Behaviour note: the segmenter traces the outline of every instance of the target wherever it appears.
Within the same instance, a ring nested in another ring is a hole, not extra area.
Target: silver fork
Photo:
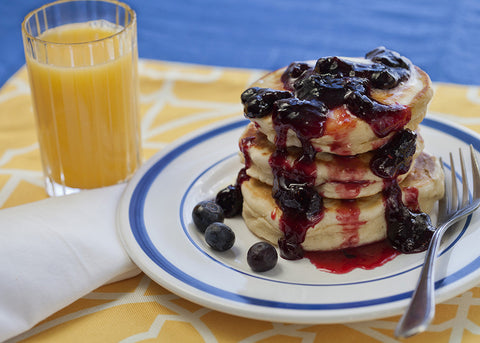
[[[445,190],[445,196],[439,201],[438,212],[438,219],[437,228],[433,235],[427,251],[424,264],[419,279],[417,286],[407,310],[403,315],[398,324],[395,331],[395,336],[399,338],[403,338],[411,336],[424,331],[430,323],[433,318],[435,313],[434,264],[440,242],[443,235],[452,225],[471,213],[479,207],[480,203],[480,173],[478,163],[472,146],[470,144],[470,150],[472,170],[473,188],[473,192],[471,200],[469,196],[469,188],[464,160],[460,149],[460,160],[462,176],[462,200],[458,195],[455,168],[452,154],[450,152],[451,174],[451,191],[447,191],[446,180],[444,184]]]

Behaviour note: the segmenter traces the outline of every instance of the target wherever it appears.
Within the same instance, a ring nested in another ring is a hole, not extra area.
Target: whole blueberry
[[[267,271],[273,268],[276,264],[278,259],[278,255],[276,249],[270,243],[264,242],[258,242],[251,246],[247,253],[247,262],[253,271],[258,272],[262,272]]]
[[[224,222],[224,215],[222,207],[217,204],[213,201],[202,201],[195,206],[192,212],[192,218],[197,228],[200,232],[205,232],[206,228],[211,224],[215,222]]]
[[[237,185],[230,185],[217,193],[215,201],[223,210],[225,218],[229,218],[233,217],[236,215],[241,213],[243,205],[243,198],[240,187]]]
[[[235,241],[235,235],[232,229],[225,224],[216,222],[211,224],[206,228],[205,233],[205,240],[209,246],[218,251],[225,251],[231,248]]]
[[[253,87],[244,91],[241,96],[241,100],[244,107],[244,113],[246,117],[251,118],[260,118],[264,117],[272,111],[274,103],[277,100],[291,97],[293,95],[288,91],[284,91],[267,88]]]

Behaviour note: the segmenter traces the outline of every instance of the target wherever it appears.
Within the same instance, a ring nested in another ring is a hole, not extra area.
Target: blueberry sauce
[[[408,208],[403,202],[401,189],[396,181],[385,179],[386,186],[383,191],[385,208],[385,216],[388,225],[387,234],[387,239],[395,249],[403,253],[411,253],[420,252],[426,250],[433,234],[434,230],[428,215],[422,212],[415,212]]]
[[[305,252],[304,256],[310,260],[312,264],[316,266],[317,269],[337,274],[342,274],[350,272],[354,269],[359,268],[366,270],[370,270],[383,265],[397,256],[400,252],[396,250],[385,240],[379,242],[353,248],[349,248],[332,251],[328,251],[324,252],[320,251],[311,251]]]
[[[270,113],[276,101],[282,99],[289,98],[293,95],[287,91],[282,91],[265,88],[254,87],[248,89],[242,93],[241,100],[244,105],[244,113],[246,117],[251,118],[260,118],[265,116]]]
[[[331,120],[326,121],[326,129],[329,133],[332,138],[332,141],[329,145],[331,153],[343,156],[351,155],[351,146],[347,143],[350,139],[350,135],[357,125],[357,121],[345,110],[345,106],[341,106],[334,109],[331,113],[332,117]],[[387,139],[379,139],[380,145],[381,147],[382,143],[381,142]]]
[[[362,119],[370,125],[374,133],[379,137],[383,137],[402,128],[411,119],[411,113],[409,108],[400,104],[386,105],[374,100],[371,96],[371,88],[382,89],[388,89],[396,87],[399,83],[408,79],[410,72],[409,62],[393,51],[376,49],[366,55],[371,61],[363,63],[344,60],[337,57],[320,58],[312,71],[304,71],[299,78],[293,77],[295,81],[290,80],[285,74],[282,78],[286,89],[293,87],[293,94],[300,99],[309,100],[316,100],[323,103],[330,110],[345,104],[353,115]],[[389,61],[398,61],[398,63],[383,64]],[[295,68],[287,68],[286,73],[291,69],[295,71]]]
[[[359,195],[363,188],[367,188],[373,182],[364,180],[365,175],[368,167],[368,164],[359,159],[354,156],[346,156],[332,155],[332,163],[326,164],[329,182],[335,185],[335,191],[341,199],[354,199]]]
[[[280,220],[280,229],[284,234],[282,238],[278,241],[281,256],[286,259],[291,260],[299,259],[303,257],[303,250],[300,244],[304,241],[307,230],[322,220],[323,216],[323,199],[313,187],[305,183],[295,184],[297,183],[290,183],[283,177],[278,179],[274,178],[274,185],[272,190],[273,196],[282,211],[282,216]]]
[[[404,195],[405,199],[405,206],[415,212],[420,212],[419,199],[418,201],[419,193],[419,192],[417,188],[413,187],[407,187],[403,188],[403,190]]]
[[[310,141],[324,135],[328,112],[344,107],[353,115],[368,123],[377,137],[382,138],[394,133],[393,139],[378,151],[370,166],[373,172],[384,180],[385,189],[383,193],[388,225],[388,241],[399,251],[415,252],[424,247],[424,238],[430,234],[419,227],[425,223],[428,216],[412,211],[403,204],[397,177],[409,170],[415,150],[416,135],[412,131],[402,129],[411,119],[411,108],[399,104],[385,105],[372,98],[372,89],[392,89],[410,77],[411,63],[396,52],[380,47],[369,52],[362,61],[332,57],[318,59],[314,67],[306,63],[291,63],[280,77],[285,90],[254,87],[247,89],[241,96],[246,118],[254,119],[271,115],[275,133],[275,151],[268,160],[274,176],[272,195],[281,211],[280,228],[284,234],[278,243],[282,257],[286,259],[299,259],[305,255],[301,246],[308,229],[315,226],[324,216],[323,198],[314,187],[316,178],[315,156],[317,152]],[[358,241],[358,227],[363,224],[358,220],[360,211],[353,201],[345,200],[345,205],[337,214],[337,219],[343,227],[345,247],[353,245]],[[287,133],[292,130],[302,145],[302,154],[291,163],[287,158]],[[378,265],[394,257],[391,249],[381,248],[386,253],[374,253],[380,257],[369,265]],[[346,194],[355,195],[364,185],[353,182],[351,189],[345,188]],[[306,256],[318,267],[320,254],[310,252]],[[349,259],[359,251],[342,250],[338,252]],[[404,243],[408,235],[415,235],[414,242]],[[243,175],[250,163],[246,157]],[[346,148],[332,147],[333,153]],[[242,151],[246,156],[247,142]],[[413,224],[414,228],[409,229],[407,224]]]
[[[243,182],[249,180],[250,177],[248,175],[246,171],[251,166],[252,162],[249,154],[248,151],[254,142],[255,138],[255,136],[246,136],[248,137],[243,137],[240,141],[239,146],[240,150],[244,157],[244,166],[239,172],[237,176],[236,185],[236,186],[240,187]]]
[[[281,75],[281,80],[284,85],[285,89],[291,91],[295,91],[293,86],[296,80],[300,78],[306,72],[311,73],[311,67],[308,63],[300,62],[292,62],[287,68],[285,72]]]
[[[413,253],[422,251],[426,249],[433,233],[434,229],[427,214],[421,212],[418,203],[418,190],[414,189],[407,190],[406,203],[405,205],[402,199],[402,192],[398,184],[397,177],[402,174],[406,173],[410,168],[416,148],[416,134],[408,130],[403,130],[396,133],[392,138],[389,143],[377,150],[375,155],[372,159],[370,165],[372,172],[384,179],[384,186],[382,191],[385,210],[385,218],[387,222],[387,239],[393,247],[403,253]]]
[[[338,194],[341,199],[354,199],[359,196],[362,190],[363,189],[371,185],[374,182],[368,181],[353,181],[345,182],[335,181],[335,193]]]
[[[291,164],[287,161],[286,148],[277,148],[270,158],[269,161],[274,177],[274,183],[272,189],[272,195],[282,212],[282,216],[279,221],[280,225],[280,229],[285,235],[279,240],[280,256],[290,260],[299,259],[303,257],[303,250],[300,244],[304,241],[307,230],[311,227],[315,226],[323,217],[323,199],[314,187],[316,176],[316,167],[311,153],[311,149],[305,149],[303,154]]]
[[[241,186],[243,182],[248,181],[251,177],[247,174],[247,170],[252,164],[248,151],[255,140],[255,136],[246,136],[241,139],[239,143],[239,147],[244,157],[244,167],[240,169],[237,175],[236,182],[224,188],[217,193],[215,199],[215,203],[219,205],[222,209],[226,218],[230,218],[240,214],[243,209],[243,196],[241,190]]]
[[[399,175],[404,174],[409,170],[412,162],[413,156],[416,150],[416,143],[417,135],[410,130],[407,129],[396,132],[389,142],[382,147],[376,150],[375,154],[370,163],[370,167],[373,173],[384,179],[391,179],[395,178]]]
[[[310,142],[312,138],[322,134],[327,109],[320,107],[316,103],[295,99],[291,101],[280,100],[275,105],[272,117],[276,133],[275,150],[268,161],[273,173],[274,179],[272,194],[283,213],[280,222],[280,230],[285,234],[279,241],[280,253],[283,258],[291,260],[303,258],[303,250],[300,245],[304,240],[306,231],[311,227],[317,224],[323,217],[323,199],[314,188],[316,176],[316,170],[315,159],[316,151]],[[299,138],[302,145],[302,154],[291,164],[287,159],[287,133],[289,129],[293,130]]]
[[[283,106],[292,101],[292,107],[297,107],[299,100],[310,101],[310,106],[318,106],[318,112],[322,113],[345,104],[352,114],[368,122],[378,137],[384,137],[402,127],[410,120],[411,114],[409,108],[400,104],[386,105],[378,102],[371,97],[371,88],[382,89],[391,89],[409,78],[411,65],[409,61],[395,52],[382,47],[373,50],[366,54],[366,62],[361,62],[333,57],[322,58],[317,61],[315,67],[303,62],[295,62],[289,65],[281,77],[285,90],[276,90],[268,88],[252,87],[243,92],[241,98],[244,108],[245,115],[249,118],[260,118],[266,116],[274,109],[276,102],[282,100]],[[310,134],[319,137],[323,134],[314,128]]]
[[[365,224],[365,221],[360,221],[359,217],[360,215],[360,210],[357,204],[354,200],[341,200],[341,205],[336,210],[336,218],[342,227],[343,241],[343,247],[349,247],[357,245],[359,241],[359,237],[358,232],[360,226]]]

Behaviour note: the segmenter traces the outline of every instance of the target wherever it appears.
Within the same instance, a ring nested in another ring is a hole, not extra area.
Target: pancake
[[[393,133],[391,132],[385,136],[379,136],[366,121],[353,114],[345,104],[328,110],[322,136],[311,138],[310,142],[317,151],[333,153],[339,155],[354,155],[374,150],[383,145],[390,139]],[[426,114],[427,105],[433,95],[429,76],[418,67],[410,65],[410,77],[406,80],[401,82],[395,87],[391,89],[371,89],[371,98],[384,105],[402,105],[410,110],[410,119],[401,127],[415,131]],[[282,77],[287,67],[286,67],[265,75],[250,87],[270,88],[276,90],[286,90]],[[267,138],[270,142],[275,143],[276,132],[271,113],[257,118],[249,118]],[[289,129],[287,133],[286,142],[287,147],[302,147],[302,143],[298,136],[293,130]],[[351,59],[342,57],[341,59],[359,61],[366,64],[371,63],[370,59],[359,58]],[[313,67],[314,61],[305,62]],[[392,118],[391,122],[396,122]]]
[[[351,199],[373,195],[381,191],[384,186],[384,179],[374,174],[370,167],[370,161],[374,155],[374,152],[367,152],[353,156],[345,156],[335,155],[328,153],[316,153],[315,163],[316,169],[315,186],[320,195],[324,197],[336,199]],[[250,162],[246,171],[248,175],[268,185],[273,186],[274,179],[271,166],[269,165],[270,157],[275,152],[275,147],[262,133],[257,130],[253,124],[249,124],[240,139],[240,143],[244,139],[248,139],[248,145],[242,148],[244,155],[247,154],[247,158]],[[290,148],[288,159],[292,167],[294,162],[302,153],[301,148]],[[417,147],[412,159],[414,159],[423,151],[424,143],[420,135],[417,135]],[[408,176],[408,172],[398,176],[396,181],[400,182]]]
[[[304,251],[327,251],[359,246],[371,243],[385,239],[387,234],[387,222],[385,216],[385,202],[381,192],[374,195],[353,200],[346,200],[323,198],[323,218],[313,226],[307,229],[304,241],[300,244]],[[277,205],[272,196],[272,187],[254,178],[242,182],[241,188],[243,196],[243,217],[247,226],[255,235],[272,243],[276,244],[284,235],[280,228],[282,215],[282,211]],[[400,185],[403,203],[412,210],[430,213],[434,206],[435,202],[443,196],[443,171],[438,160],[434,157],[422,152],[415,162],[412,171]]]

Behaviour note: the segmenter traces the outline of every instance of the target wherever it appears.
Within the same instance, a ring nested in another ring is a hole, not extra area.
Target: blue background
[[[276,69],[296,60],[314,59],[328,55],[361,56],[378,45],[384,45],[403,54],[430,74],[432,80],[465,84],[480,84],[480,0],[418,0],[398,1],[376,0],[367,1],[343,0],[160,0],[126,0],[137,11],[138,23],[139,55],[144,58],[244,68]],[[0,0],[0,39],[1,43],[0,64],[0,86],[24,63],[20,26],[25,14],[48,1],[42,0]]]

